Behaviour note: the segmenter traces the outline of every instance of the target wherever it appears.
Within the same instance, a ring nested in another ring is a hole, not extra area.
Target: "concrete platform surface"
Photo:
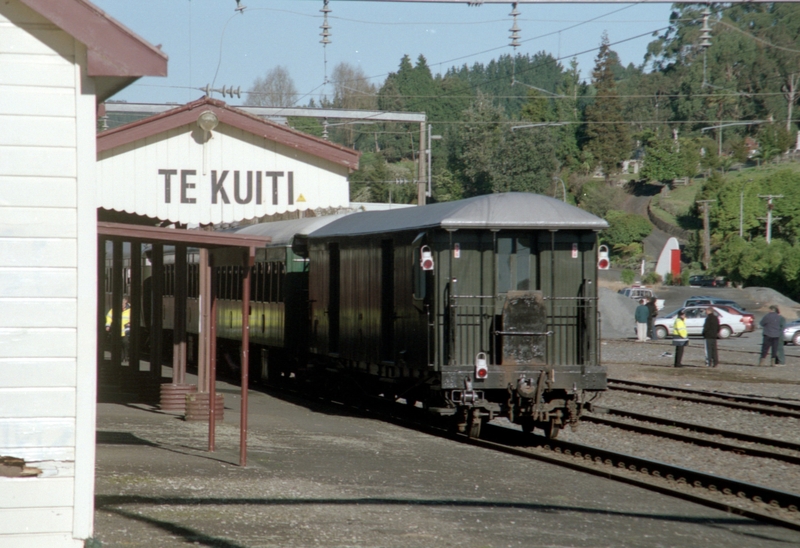
[[[549,465],[498,454],[354,415],[335,407],[251,392],[248,467],[238,467],[238,388],[221,384],[226,399],[225,422],[217,428],[217,452],[206,453],[207,424],[185,422],[180,418],[142,405],[98,404],[95,539],[105,547],[154,547],[205,546],[231,548],[332,546],[351,547],[674,547],[682,546],[749,547],[800,546],[800,533],[758,523],[640,489]]]

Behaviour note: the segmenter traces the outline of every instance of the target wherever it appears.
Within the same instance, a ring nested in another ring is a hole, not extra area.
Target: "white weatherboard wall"
[[[0,478],[0,547],[83,546],[83,539],[91,536],[93,512],[95,404],[96,211],[94,201],[95,137],[95,99],[91,81],[86,78],[86,47],[16,0],[5,0],[0,3],[0,251],[0,454],[20,457],[46,471],[41,477],[20,479]]]
[[[348,168],[225,124],[219,124],[205,144],[203,132],[193,123],[102,152],[98,156],[98,205],[107,209],[135,213],[186,224],[224,223],[290,211],[332,207],[345,207],[349,205]],[[215,180],[218,190],[214,191]]]

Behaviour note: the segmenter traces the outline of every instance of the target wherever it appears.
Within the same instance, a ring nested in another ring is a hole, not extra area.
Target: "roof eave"
[[[103,100],[142,76],[166,76],[168,56],[151,44],[86,0],[19,0],[24,4],[41,15],[85,45],[88,51],[88,61],[87,72],[88,76],[98,79],[101,92],[97,94],[99,100]]]

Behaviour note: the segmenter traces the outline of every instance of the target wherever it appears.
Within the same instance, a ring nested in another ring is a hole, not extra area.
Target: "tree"
[[[641,172],[642,176],[649,180],[668,182],[673,180],[679,176],[679,159],[675,149],[675,145],[673,139],[652,139],[645,144],[645,157]]]
[[[547,127],[527,128],[514,132],[507,132],[503,134],[491,164],[492,192],[533,192],[543,194],[548,193],[553,186],[553,176],[557,167],[554,147]]]
[[[604,33],[592,77],[592,81],[597,93],[593,104],[589,105],[586,110],[586,133],[587,139],[586,148],[597,160],[605,172],[606,182],[610,182],[610,177],[619,170],[619,164],[630,155],[630,143],[627,125],[623,122],[621,101],[617,93],[613,70],[615,65],[619,64],[617,56],[609,47],[608,36]]]
[[[375,110],[378,105],[377,89],[368,79],[362,68],[345,62],[340,62],[334,68],[332,74],[332,84],[335,91],[331,107],[352,110]],[[354,146],[359,149],[370,148],[374,137],[370,134],[361,133],[359,129],[366,126],[352,123],[333,127],[331,133],[331,139],[350,147]],[[361,147],[357,144],[360,140]]]
[[[473,104],[463,115],[465,122],[451,141],[451,165],[461,178],[465,197],[469,197],[491,193],[493,189],[493,177],[494,159],[502,137],[502,123],[505,119],[502,110],[493,105],[489,97],[479,93]]]
[[[632,214],[616,210],[611,210],[606,215],[606,219],[609,223],[609,227],[601,232],[600,237],[601,241],[609,246],[618,250],[624,250],[634,243],[640,243],[642,239],[649,235],[652,230],[652,226],[649,221],[640,215]]]
[[[295,85],[288,71],[285,67],[279,65],[267,72],[265,76],[257,78],[251,87],[247,92],[247,98],[245,102],[246,106],[285,107],[292,106],[296,102],[298,95]]]

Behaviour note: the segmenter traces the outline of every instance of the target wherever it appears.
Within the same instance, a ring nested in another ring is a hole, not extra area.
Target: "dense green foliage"
[[[383,82],[372,82],[356,67],[338,66],[333,75],[334,95],[321,106],[425,113],[435,136],[431,148],[433,201],[445,201],[487,193],[519,190],[553,194],[554,181],[564,182],[571,202],[608,220],[611,226],[601,237],[619,255],[634,257],[646,232],[646,220],[618,212],[624,192],[610,183],[617,183],[625,160],[641,160],[639,178],[668,184],[683,178],[703,184],[702,192],[685,200],[674,212],[663,202],[664,213],[684,229],[698,230],[700,211],[693,205],[694,199],[717,200],[710,206],[712,269],[736,282],[800,288],[800,193],[792,192],[800,183],[800,176],[793,170],[771,171],[769,176],[723,177],[735,164],[763,165],[781,158],[797,141],[797,104],[800,94],[800,3],[752,3],[748,4],[675,4],[666,30],[654,37],[641,64],[623,66],[605,35],[599,45],[590,79],[582,80],[576,59],[565,65],[548,53],[502,55],[490,62],[453,67],[442,74],[433,74],[424,56],[404,56]],[[351,175],[352,200],[416,201],[420,149],[420,124],[361,122],[357,124],[291,119],[292,126],[362,151],[361,168]],[[765,239],[766,200],[758,195],[783,195],[774,201],[771,245]],[[710,46],[701,45],[704,9],[709,8]],[[686,247],[691,254],[700,252],[697,237]],[[688,187],[672,188],[675,196]]]
[[[622,250],[627,246],[634,243],[638,243],[652,231],[652,227],[648,220],[641,216],[635,214],[631,214],[616,210],[610,210],[606,215],[606,219],[609,224],[609,228],[603,231],[600,237],[601,241],[610,247]]]

